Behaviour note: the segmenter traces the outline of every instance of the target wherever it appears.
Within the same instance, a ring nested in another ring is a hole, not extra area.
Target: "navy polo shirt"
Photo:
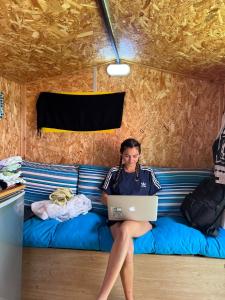
[[[103,191],[110,195],[152,195],[156,193],[161,187],[152,169],[144,166],[140,166],[139,177],[138,181],[136,178],[136,172],[130,173],[126,172],[123,168],[121,172],[117,184],[115,188],[114,185],[115,181],[119,167],[115,167],[110,169],[108,173],[102,186]]]

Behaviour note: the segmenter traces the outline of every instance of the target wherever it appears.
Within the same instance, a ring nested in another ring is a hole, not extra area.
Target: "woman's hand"
[[[101,199],[102,203],[106,205],[107,207],[108,199],[108,194],[104,192],[103,191]]]

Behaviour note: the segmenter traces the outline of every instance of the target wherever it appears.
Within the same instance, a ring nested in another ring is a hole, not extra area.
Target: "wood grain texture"
[[[93,84],[93,69],[84,70],[72,76],[51,78],[47,81],[43,79],[26,85],[26,146],[25,159],[43,162],[70,163],[83,163],[112,166],[119,163],[119,150],[120,144],[124,139],[132,136],[142,142],[142,163],[149,165],[188,168],[194,167],[199,168],[213,167],[211,146],[217,134],[221,117],[224,98],[223,85],[202,80],[190,78],[155,70],[144,66],[133,66],[131,74],[127,77],[120,78],[110,77],[106,74],[106,67],[97,67],[97,91],[125,91],[126,93],[122,124],[121,128],[111,133],[44,133],[41,138],[37,136],[36,127],[36,117],[35,104],[38,93],[42,91],[91,91]]]
[[[102,281],[107,263],[108,254],[103,252],[73,250],[53,249],[24,248],[23,253],[23,286],[22,284],[23,295],[22,300],[36,300],[40,299],[47,300],[95,300]],[[210,299],[215,300],[224,300],[225,280],[224,269],[225,259],[218,259],[188,256],[140,255],[134,257],[135,274],[134,287],[136,300],[150,299],[155,300],[191,300],[195,299],[202,300]],[[120,300],[124,299],[120,279],[118,279],[114,288],[108,300]]]
[[[24,134],[23,133],[22,126],[23,120],[22,122],[21,114],[23,103],[25,96],[25,86],[6,79],[0,77],[0,89],[4,94],[4,115],[0,122],[0,134],[1,138],[0,153],[0,159],[15,155],[22,155],[22,146]]]
[[[0,17],[1,21],[0,40],[0,51],[5,54],[0,57],[1,74],[5,77],[21,82],[29,82],[38,78],[49,77],[63,74],[64,76],[80,69],[108,61],[113,59],[113,52],[110,46],[99,12],[96,1],[92,0],[86,0],[82,2],[78,0],[53,0],[49,1],[45,0],[24,0],[20,1],[6,0],[2,0],[0,4]],[[101,48],[108,48],[108,55],[107,57],[102,53]]]
[[[203,1],[199,0],[181,1],[172,0],[168,1],[154,0],[139,0],[131,2],[128,0],[110,0],[110,10],[113,17],[113,25],[115,29],[120,56],[129,61],[165,70],[169,70],[173,72],[215,80],[224,81],[224,47],[225,37],[224,33],[225,19],[225,2],[212,0]]]
[[[1,197],[2,198],[3,198],[10,195],[15,193],[17,192],[25,189],[25,185],[21,184],[16,184],[16,185],[11,187],[4,190],[1,190],[0,192],[0,201],[2,201]]]
[[[101,16],[98,1],[92,0],[6,0],[0,0],[0,18],[1,22],[0,37],[0,74],[6,78],[20,82],[29,82],[36,79],[47,78],[58,75],[66,76],[84,68],[92,66],[98,66],[116,60]],[[225,1],[209,0],[205,1],[199,0],[178,1],[174,0],[167,1],[161,0],[138,0],[134,1],[124,0],[108,0],[111,20],[119,54],[122,60],[141,65],[146,65],[150,67],[200,78],[205,78],[215,81],[224,82],[225,76],[224,58],[225,54]]]

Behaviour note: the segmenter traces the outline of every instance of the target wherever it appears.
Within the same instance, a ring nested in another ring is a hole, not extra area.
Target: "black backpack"
[[[203,180],[197,188],[193,192],[186,196],[181,206],[181,211],[184,216],[190,225],[195,228],[207,235],[214,236],[218,236],[218,229],[221,225],[222,217],[223,210],[225,209],[225,185],[215,183],[215,178],[212,178]]]

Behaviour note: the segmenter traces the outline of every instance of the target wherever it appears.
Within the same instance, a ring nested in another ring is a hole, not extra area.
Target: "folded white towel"
[[[15,163],[5,166],[1,166],[0,164],[0,172],[14,172],[21,168],[21,164],[19,163]]]
[[[6,182],[9,181],[17,179],[21,176],[22,172],[20,171],[16,173],[9,172],[9,174],[4,175],[4,174],[0,172],[0,179],[6,181]]]
[[[14,156],[1,160],[0,161],[0,166],[3,167],[14,164],[18,163],[22,163],[22,157],[20,156]]]
[[[52,218],[56,219],[60,221],[65,221],[75,217],[81,214],[85,214],[90,210],[92,209],[91,201],[85,195],[81,194],[75,196],[68,201],[64,206],[52,203],[53,202],[49,200],[45,200],[32,203],[31,208],[34,214],[38,216],[40,218],[44,220],[49,219],[47,218]]]
[[[0,180],[2,180],[7,184],[7,188],[8,187],[12,186],[18,183],[25,183],[25,181],[21,176],[20,178],[21,172],[20,170],[19,172],[15,173],[11,173],[11,175],[9,175],[5,176],[4,174],[0,172]]]

